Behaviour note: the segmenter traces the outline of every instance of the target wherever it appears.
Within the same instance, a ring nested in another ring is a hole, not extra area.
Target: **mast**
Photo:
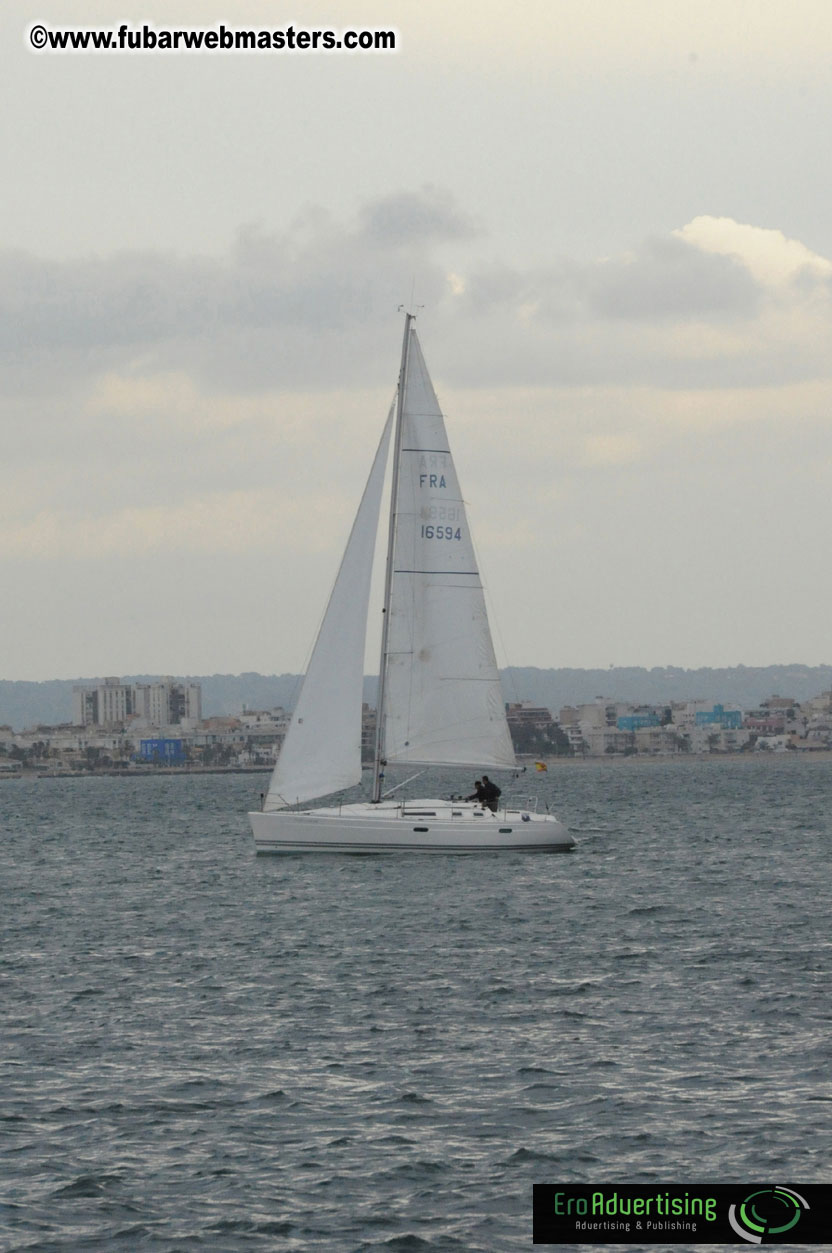
[[[384,707],[387,660],[387,649],[393,569],[393,560],[398,501],[400,455],[402,442],[404,405],[409,355],[411,326],[416,314],[406,313],[399,380],[393,448],[393,463],[384,594],[382,632],[377,701],[377,719],[372,802],[377,804],[381,798],[384,758]]]

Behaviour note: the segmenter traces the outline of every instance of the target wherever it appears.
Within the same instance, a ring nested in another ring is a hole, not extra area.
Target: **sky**
[[[527,0],[521,7],[483,0],[473,9],[436,0],[142,0],[5,0],[0,12],[0,589],[0,678],[31,680],[129,674],[285,673],[303,670],[393,393],[401,344],[401,304],[418,306],[419,337],[445,414],[487,589],[500,665],[555,667],[826,664],[832,661],[832,585],[828,573],[832,510],[832,184],[826,171],[832,110],[832,8],[822,0]],[[132,25],[395,29],[395,53],[35,53],[26,36],[33,21],[57,28]]]

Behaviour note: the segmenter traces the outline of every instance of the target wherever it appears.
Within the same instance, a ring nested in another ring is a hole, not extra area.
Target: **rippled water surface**
[[[2,845],[0,1247],[50,1250],[215,1249],[495,1251],[531,1248],[532,1183],[571,1181],[822,1181],[828,1178],[830,1145],[830,968],[832,763],[781,760],[565,764],[523,784],[553,802],[580,842],[571,856],[254,857],[245,815],[264,785],[258,776],[0,782]]]

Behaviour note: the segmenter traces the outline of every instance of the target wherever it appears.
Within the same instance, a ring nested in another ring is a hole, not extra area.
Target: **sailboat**
[[[516,767],[475,554],[443,418],[424,360],[411,313],[406,313],[398,386],[290,723],[261,811],[249,814],[257,853],[299,852],[376,853],[397,851],[459,853],[494,851],[569,851],[575,842],[559,819],[532,806],[492,810],[487,804],[453,799],[407,799],[384,791],[386,765],[460,767],[468,787],[473,774]],[[373,562],[388,459],[391,476],[372,799],[353,803],[313,805],[361,781],[361,724],[364,659]]]

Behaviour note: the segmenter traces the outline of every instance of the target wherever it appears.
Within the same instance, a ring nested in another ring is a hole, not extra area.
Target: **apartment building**
[[[157,727],[196,725],[202,718],[201,685],[167,677],[151,683],[126,683],[116,677],[107,677],[99,684],[92,686],[75,686],[73,693],[73,725],[81,727],[122,727],[129,723]]]

